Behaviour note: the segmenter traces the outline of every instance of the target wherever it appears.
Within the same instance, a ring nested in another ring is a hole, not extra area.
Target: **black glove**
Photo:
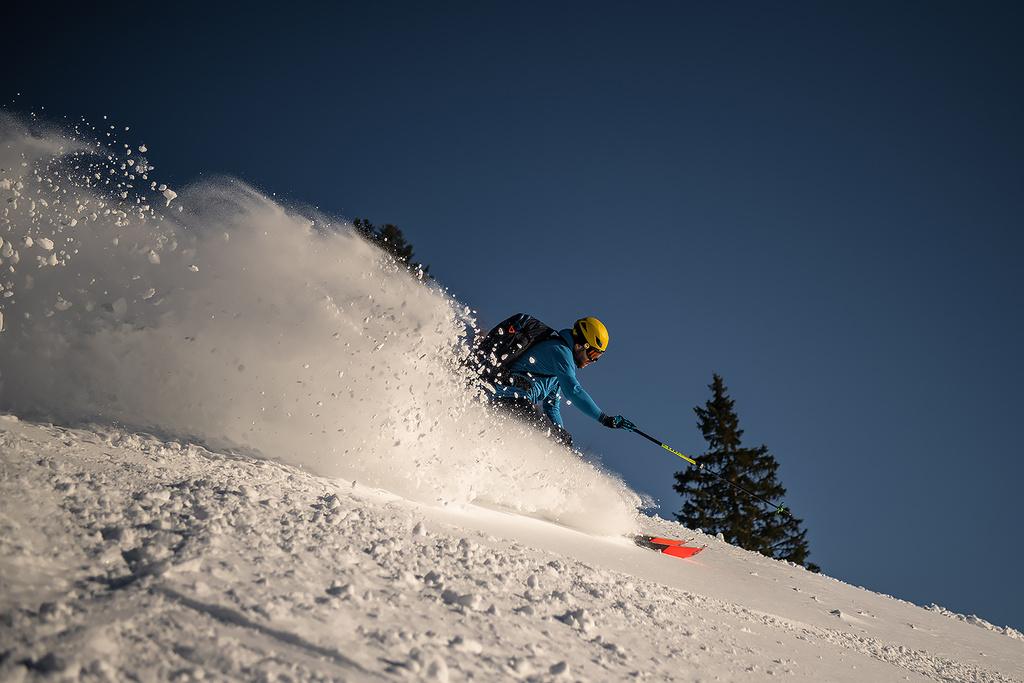
[[[632,422],[620,415],[612,416],[602,414],[598,421],[604,426],[615,429],[626,429],[630,431],[635,431],[636,427]]]
[[[560,443],[571,449],[573,446],[573,436],[566,430],[564,428],[557,425],[552,425],[551,430],[551,437]]]

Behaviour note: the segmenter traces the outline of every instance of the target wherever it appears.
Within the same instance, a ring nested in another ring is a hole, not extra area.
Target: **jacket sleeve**
[[[546,416],[556,425],[560,427],[564,427],[564,422],[561,416],[559,403],[561,398],[560,392],[557,388],[542,400],[542,409]]]
[[[599,420],[602,412],[595,402],[579,383],[571,357],[571,353],[566,351],[563,358],[559,359],[556,377],[560,388],[562,397],[594,420]]]

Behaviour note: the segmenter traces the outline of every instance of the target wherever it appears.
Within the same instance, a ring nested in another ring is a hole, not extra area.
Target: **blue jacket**
[[[494,398],[525,398],[535,404],[541,401],[543,411],[553,423],[559,426],[563,425],[559,403],[563,398],[596,421],[601,417],[602,411],[579,383],[576,374],[576,367],[573,355],[573,340],[571,330],[565,329],[558,332],[565,344],[556,339],[548,339],[538,342],[532,346],[509,366],[510,372],[518,376],[523,384],[529,388],[522,388],[497,384]]]

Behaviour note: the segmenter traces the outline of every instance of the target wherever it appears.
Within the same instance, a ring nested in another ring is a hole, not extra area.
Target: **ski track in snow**
[[[645,521],[647,531],[693,537],[710,546],[697,561],[666,558],[621,539],[594,537],[550,523],[471,507],[433,507],[261,458],[213,453],[201,447],[103,427],[67,429],[7,418],[0,420],[0,680],[20,680],[58,675],[70,680],[196,680],[203,678],[249,680],[715,680],[850,680],[1021,681],[1024,641],[1011,637],[740,550],[657,518]]]

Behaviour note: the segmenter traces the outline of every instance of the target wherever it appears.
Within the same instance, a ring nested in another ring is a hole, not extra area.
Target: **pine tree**
[[[353,222],[353,226],[358,234],[390,254],[397,262],[404,265],[412,271],[421,271],[426,276],[430,267],[413,261],[413,246],[407,242],[404,235],[398,226],[391,224],[386,224],[379,229],[366,219],[356,218]]]
[[[683,496],[684,503],[676,518],[687,527],[700,529],[711,534],[721,533],[729,542],[773,558],[788,560],[805,566],[812,571],[819,571],[818,566],[805,562],[809,552],[801,520],[781,513],[699,468],[690,468],[675,474],[674,490]],[[699,459],[705,468],[767,500],[780,504],[787,490],[777,481],[778,464],[765,445],[750,449],[742,445],[743,431],[740,427],[734,404],[721,377],[715,373],[711,384],[712,398],[694,409],[698,419],[698,425],[709,448]]]

